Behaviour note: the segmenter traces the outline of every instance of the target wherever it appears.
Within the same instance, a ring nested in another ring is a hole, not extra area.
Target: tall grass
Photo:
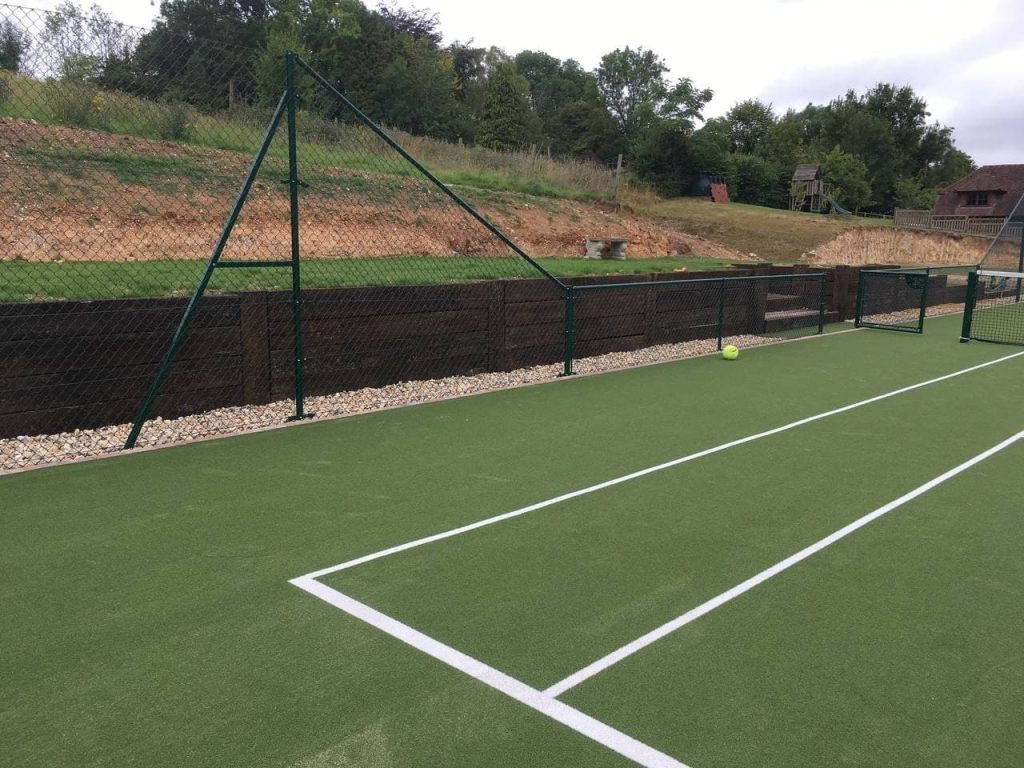
[[[253,153],[270,118],[270,110],[244,106],[214,114],[203,114],[180,102],[157,102],[118,92],[103,91],[91,86],[3,73],[8,98],[0,100],[0,115],[157,140],[172,140],[200,147]],[[502,152],[413,135],[392,128],[389,132],[396,142],[445,182],[527,194],[585,200],[614,201],[618,186],[614,171],[598,165],[572,160],[550,158],[546,153],[534,151]],[[301,110],[298,121],[298,132],[304,156],[322,165],[354,171],[408,175],[414,172],[362,124],[331,121]],[[271,148],[270,156],[285,157],[288,150],[283,140],[278,139]]]

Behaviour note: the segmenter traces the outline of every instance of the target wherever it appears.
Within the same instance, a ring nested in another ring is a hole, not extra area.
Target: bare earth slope
[[[0,260],[143,260],[205,258],[218,235],[251,160],[241,153],[44,124],[29,120],[0,117]],[[876,220],[796,213],[745,205],[716,205],[699,198],[662,199],[626,196],[633,209],[460,186],[457,191],[531,255],[542,257],[580,257],[587,237],[627,238],[630,259],[691,254],[729,261],[800,262],[814,264],[976,264],[989,242],[984,239],[902,231]],[[302,246],[308,257],[338,258],[416,254],[447,255],[483,253],[498,246],[493,237],[421,180],[340,168],[309,169],[311,186],[302,193]],[[270,157],[237,226],[232,246],[250,257],[274,257],[289,252],[288,201],[279,181],[287,175],[283,159]]]
[[[251,160],[236,153],[0,117],[0,260],[144,260],[207,257]],[[493,237],[420,180],[333,168],[320,168],[301,201],[303,249],[308,256],[334,258],[415,254],[446,255],[481,252],[496,246]],[[733,261],[749,258],[735,249],[686,232],[672,222],[640,216],[611,206],[460,187],[458,191],[532,256],[580,257],[587,237],[627,238],[629,257],[636,258],[689,254]],[[282,159],[270,158],[239,221],[235,239],[250,251],[287,252],[289,237],[286,189],[277,182],[286,175]]]

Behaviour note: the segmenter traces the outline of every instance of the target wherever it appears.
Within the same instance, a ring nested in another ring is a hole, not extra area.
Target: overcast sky
[[[588,69],[595,69],[602,54],[623,46],[650,48],[666,60],[673,77],[690,77],[697,86],[713,88],[715,96],[705,112],[707,117],[722,115],[737,101],[754,97],[773,104],[777,111],[826,102],[852,88],[860,92],[880,81],[910,84],[928,103],[933,119],[954,127],[957,145],[981,164],[1024,162],[1024,1],[1008,0],[861,0],[854,2],[807,0],[633,0],[627,3],[526,0],[501,5],[480,0],[398,0],[400,6],[425,8],[438,13],[446,42],[472,40],[479,46],[497,46],[512,54],[527,49],[543,51],[563,59],[574,58]],[[148,27],[157,14],[159,3],[146,0],[94,0],[123,22]],[[23,0],[19,4],[52,9],[59,0]]]

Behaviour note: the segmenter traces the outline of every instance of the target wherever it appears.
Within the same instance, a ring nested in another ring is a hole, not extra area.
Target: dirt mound
[[[858,229],[846,231],[818,248],[803,255],[801,262],[823,266],[877,264],[907,266],[919,265],[924,266],[977,264],[990,244],[990,240],[984,238],[886,228],[882,229]]]

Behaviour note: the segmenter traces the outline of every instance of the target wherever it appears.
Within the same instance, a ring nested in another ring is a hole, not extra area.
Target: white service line
[[[530,686],[420,632],[362,603],[307,576],[291,579],[290,583],[372,626],[493,688],[646,768],[688,768],[685,764]]]
[[[1023,430],[989,449],[840,529],[730,589],[668,622],[545,689],[544,693],[550,696],[558,696],[666,636],[768,580],[875,520],[905,504],[1024,438]]]
[[[456,536],[607,488],[767,437],[934,384],[958,377],[1005,361],[1024,356],[1023,351],[1011,354],[938,377],[792,422],[788,424],[732,441],[574,491],[543,501],[459,527],[388,548],[338,564],[305,574],[309,579],[315,579],[427,544]]]

